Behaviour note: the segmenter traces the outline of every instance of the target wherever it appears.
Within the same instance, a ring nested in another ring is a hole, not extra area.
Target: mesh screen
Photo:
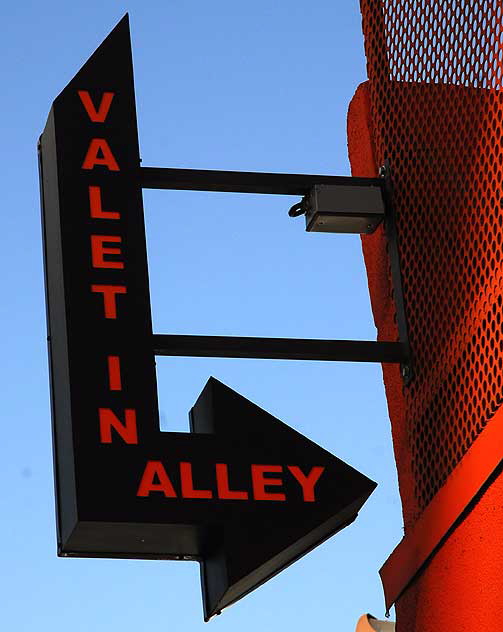
[[[376,160],[380,164],[387,158],[392,168],[406,309],[416,377],[405,391],[406,421],[417,507],[423,510],[502,402],[503,334],[503,277],[502,270],[503,214],[503,110],[502,75],[503,53],[502,2],[487,0],[361,0]]]

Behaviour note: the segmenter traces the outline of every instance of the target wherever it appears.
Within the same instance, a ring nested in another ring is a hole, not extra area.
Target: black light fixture
[[[288,215],[295,217],[304,214],[306,219],[306,231],[311,232],[366,234],[373,233],[385,217],[385,209],[382,186],[336,185],[317,184],[311,188],[308,194],[298,203],[291,207]]]
[[[309,195],[306,213],[306,231],[313,232],[348,233],[369,234],[373,232],[384,218],[385,210],[381,187],[373,186],[344,186],[316,185],[312,189]]]

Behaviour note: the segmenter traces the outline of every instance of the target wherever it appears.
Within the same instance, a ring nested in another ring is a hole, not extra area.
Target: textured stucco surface
[[[486,632],[500,630],[503,607],[503,478],[501,474],[486,490],[430,561],[397,602],[396,607],[398,632]],[[382,366],[388,406],[405,524],[419,513],[414,491],[415,483],[411,466],[410,438],[405,419],[405,400],[398,366]],[[380,230],[373,235],[361,238],[373,312],[380,339],[392,340],[396,338],[384,232]],[[362,84],[357,90],[349,108],[348,117],[348,148],[352,171],[354,176],[376,176],[377,168],[373,148],[372,125],[367,84]]]

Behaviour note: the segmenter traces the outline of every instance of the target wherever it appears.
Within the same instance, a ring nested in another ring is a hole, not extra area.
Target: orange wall
[[[390,93],[389,102],[404,108],[395,134],[372,118],[372,93],[367,82],[358,88],[348,111],[348,147],[353,176],[375,176],[383,152],[394,167],[402,266],[413,355],[416,362],[416,384],[404,390],[398,367],[384,364],[383,369],[404,518],[405,538],[384,567],[382,575],[385,591],[403,591],[396,602],[398,632],[498,631],[503,609],[503,477],[494,470],[503,451],[503,413],[500,409],[502,364],[501,325],[503,282],[498,250],[502,250],[503,213],[498,192],[502,185],[484,171],[480,177],[473,173],[473,167],[483,167],[479,153],[487,150],[484,133],[497,145],[494,128],[487,128],[491,110],[502,119],[501,97],[490,92],[450,86],[390,82],[378,88]],[[380,228],[374,235],[361,237],[373,312],[380,339],[397,339],[384,232]],[[429,267],[416,264],[417,255],[433,261],[427,279],[419,274]],[[491,429],[491,443],[483,443],[485,428]],[[464,138],[466,145],[456,151],[457,137]],[[453,309],[451,300],[463,301],[459,310]],[[464,178],[475,178],[460,192]],[[412,149],[416,147],[418,156],[409,157]],[[460,508],[469,505],[460,518]],[[491,161],[499,161],[497,150]],[[467,133],[458,134],[463,124]],[[466,159],[472,153],[474,164]],[[488,199],[481,206],[481,196]]]

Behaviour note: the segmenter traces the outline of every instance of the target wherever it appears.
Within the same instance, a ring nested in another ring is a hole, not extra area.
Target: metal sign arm
[[[165,335],[157,334],[153,336],[153,347],[155,355],[198,357],[222,357],[362,362],[401,363],[405,382],[409,381],[412,376],[408,338],[403,299],[395,220],[393,213],[391,184],[388,170],[384,166],[379,178],[363,178],[344,176],[205,170],[149,167],[139,167],[139,177],[140,187],[152,189],[243,193],[310,196],[318,187],[334,187],[334,191],[349,192],[351,199],[359,197],[366,190],[373,189],[382,200],[384,210],[385,228],[388,241],[400,342],[336,340],[320,340],[211,336]]]
[[[383,178],[359,178],[344,176],[250,172],[146,167],[140,167],[139,176],[141,187],[149,189],[174,190],[185,190],[287,195],[303,196],[308,194],[315,185],[324,185],[362,187],[374,186],[383,189]]]
[[[269,338],[225,336],[173,335],[165,335],[153,334],[153,351],[157,356],[214,357],[267,359],[330,361],[399,363],[408,362],[407,346],[400,342],[382,342],[370,341]]]

